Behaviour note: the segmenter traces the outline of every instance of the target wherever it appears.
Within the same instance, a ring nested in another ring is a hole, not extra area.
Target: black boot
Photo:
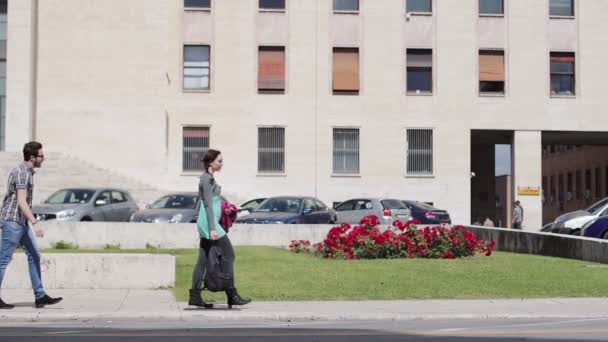
[[[14,307],[15,306],[4,302],[1,298],[0,300],[0,309],[13,309]]]
[[[237,288],[231,288],[227,290],[226,291],[228,307],[230,309],[231,309],[233,305],[245,305],[251,302],[251,299],[241,297],[236,289]]]
[[[189,300],[188,305],[193,306],[208,308],[213,308],[213,304],[207,303],[202,299],[201,292],[200,290],[196,290],[190,289],[189,292]]]

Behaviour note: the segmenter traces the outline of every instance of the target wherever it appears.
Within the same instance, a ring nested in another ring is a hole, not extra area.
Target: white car
[[[573,218],[565,222],[564,225],[565,228],[570,230],[572,233],[576,233],[576,231],[580,231],[583,225],[590,221],[602,216],[608,215],[608,204],[605,204],[598,210],[588,215],[581,216]]]

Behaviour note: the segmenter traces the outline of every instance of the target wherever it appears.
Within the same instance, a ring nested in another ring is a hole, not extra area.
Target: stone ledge
[[[45,289],[152,289],[175,287],[175,257],[171,255],[129,254],[67,254],[43,253],[41,262],[42,278]],[[24,253],[15,253],[12,261],[7,268],[2,286],[6,289],[27,289],[32,287],[29,277],[27,257]]]

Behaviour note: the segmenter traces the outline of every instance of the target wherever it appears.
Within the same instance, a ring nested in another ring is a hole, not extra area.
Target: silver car
[[[361,198],[344,201],[336,206],[337,218],[337,223],[345,223],[358,224],[364,216],[375,215],[380,219],[380,224],[391,224],[396,220],[407,221],[411,219],[411,215],[410,210],[406,207],[402,201],[395,199]]]
[[[137,205],[129,193],[123,190],[110,188],[73,188],[59,190],[46,199],[42,204],[33,206],[33,213],[39,221],[49,220],[68,221],[127,221],[131,215],[139,209]]]
[[[150,205],[147,205],[145,210],[138,211],[129,218],[129,222],[151,222],[158,223],[162,222],[175,223],[193,223],[197,221],[200,202],[199,200],[198,193],[192,192],[185,192],[183,193],[174,193],[163,196]]]

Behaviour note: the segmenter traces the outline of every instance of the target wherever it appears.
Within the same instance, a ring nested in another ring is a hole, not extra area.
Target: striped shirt
[[[7,188],[7,192],[4,198],[0,212],[0,220],[7,221],[13,221],[23,225],[27,225],[27,220],[18,206],[17,201],[17,190],[22,189],[27,189],[27,195],[26,200],[31,210],[33,198],[33,180],[34,170],[28,163],[22,163],[11,171],[8,178]]]

